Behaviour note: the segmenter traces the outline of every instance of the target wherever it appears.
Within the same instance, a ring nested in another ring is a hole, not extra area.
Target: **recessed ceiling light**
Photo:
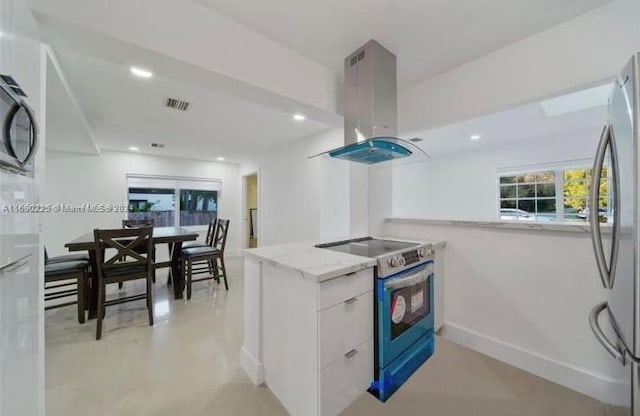
[[[302,114],[298,113],[297,113],[293,115],[294,120],[297,121],[304,121],[306,118],[306,116]]]
[[[130,145],[129,150],[134,151],[139,151],[139,148],[135,146],[131,146]]]
[[[470,136],[470,140],[478,140],[482,137],[479,135],[475,134]]]
[[[131,67],[130,69],[133,74],[139,77],[144,78],[151,78],[153,74],[149,71],[138,67]]]
[[[218,161],[224,161],[225,159],[225,158],[221,156],[216,158]]]

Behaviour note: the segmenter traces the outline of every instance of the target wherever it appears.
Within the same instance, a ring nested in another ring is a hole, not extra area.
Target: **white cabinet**
[[[326,368],[322,369],[320,375],[320,416],[327,416],[337,415],[360,396],[369,386],[373,378],[373,337],[357,346],[348,353],[341,357]]]
[[[245,270],[259,271],[259,277],[245,275],[245,290],[260,289],[260,322],[245,321],[245,325],[259,325],[261,345],[255,355],[264,372],[264,382],[293,416],[335,416],[366,391],[373,379],[373,301],[374,277],[372,268],[362,270],[319,283],[296,272],[268,261],[246,258]]]
[[[372,269],[367,269],[346,275],[322,282],[319,286],[318,295],[318,309],[322,310],[342,302],[350,298],[373,290],[373,280]]]
[[[368,340],[372,337],[373,316],[373,290],[360,295],[351,297],[319,313],[320,334],[319,332],[320,352],[319,369],[325,368],[333,362],[341,358],[352,349]]]
[[[318,312],[319,332],[319,352],[318,361],[320,370],[319,374],[320,398],[318,415],[323,416],[333,416],[338,414],[367,390],[373,378],[374,359],[373,354],[373,269],[366,269],[355,274],[337,278],[319,284],[320,306],[332,303],[326,300],[337,300],[336,304]]]

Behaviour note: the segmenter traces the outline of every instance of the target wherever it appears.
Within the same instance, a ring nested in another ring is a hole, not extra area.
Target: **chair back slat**
[[[136,266],[144,266],[140,269],[148,270],[152,260],[153,245],[152,241],[153,231],[153,227],[141,227],[139,228],[131,228],[102,230],[98,229],[94,230],[94,240],[95,244],[99,277],[103,277],[103,273],[121,268]],[[115,250],[115,254],[107,258],[106,250]]]
[[[218,219],[215,228],[212,247],[221,251],[224,251],[226,245],[227,237],[230,221],[231,220]]]
[[[153,227],[154,225],[154,219],[150,218],[148,219],[123,219],[122,222],[122,228],[132,228],[149,227]]]
[[[215,218],[209,221],[207,233],[205,243],[209,246],[213,246],[214,231],[216,228],[217,222],[218,220],[219,219]]]

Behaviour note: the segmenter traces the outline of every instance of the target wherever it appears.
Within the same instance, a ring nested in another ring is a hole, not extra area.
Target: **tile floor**
[[[228,259],[230,291],[226,292],[216,284],[206,282],[195,285],[192,301],[174,301],[161,273],[155,288],[155,326],[149,328],[143,302],[115,306],[107,309],[102,341],[95,341],[95,320],[83,325],[77,324],[73,306],[46,312],[46,370],[47,416],[124,416],[287,415],[286,411],[266,387],[253,387],[239,365],[239,353],[242,342],[242,259]],[[623,409],[611,408],[599,402],[447,341],[439,337],[435,355],[384,405],[366,393],[343,412],[345,416],[399,415],[446,416],[468,415],[479,416],[515,415],[520,416],[615,416],[627,414]],[[136,289],[137,283],[128,283],[124,290],[131,293]]]

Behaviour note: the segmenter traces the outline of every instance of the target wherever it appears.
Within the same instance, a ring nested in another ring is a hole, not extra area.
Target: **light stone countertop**
[[[269,246],[243,250],[245,254],[268,262],[274,266],[280,266],[299,273],[304,277],[320,282],[375,266],[377,261],[372,258],[344,253],[315,247],[313,241]],[[393,237],[375,237],[399,241],[432,243],[435,249],[444,247],[444,242],[416,241]]]
[[[300,273],[302,277],[309,278],[318,282],[328,280],[343,275],[375,266],[377,260],[369,258],[314,247],[315,243],[311,242],[301,242],[288,244],[268,246],[244,250],[245,254],[267,261],[272,265],[286,268]]]
[[[506,221],[456,220],[426,219],[415,218],[386,218],[385,222],[393,224],[433,225],[446,226],[457,226],[487,228],[514,230],[541,231],[581,233],[587,235],[590,233],[590,227],[588,223],[580,222],[545,222],[523,221]],[[606,234],[612,233],[610,224],[601,224],[601,233]]]

